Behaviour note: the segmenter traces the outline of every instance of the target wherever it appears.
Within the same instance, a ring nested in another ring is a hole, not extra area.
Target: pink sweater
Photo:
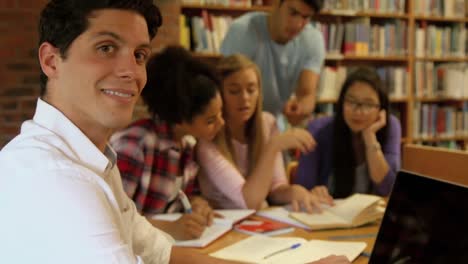
[[[248,148],[247,144],[242,144],[235,140],[231,141],[235,150],[238,170],[226,159],[220,153],[214,143],[200,140],[198,144],[197,156],[203,172],[199,179],[200,186],[203,196],[207,199],[217,208],[221,208],[232,209],[236,208],[243,209],[247,208],[242,191],[248,166],[247,153]],[[274,190],[281,185],[287,184],[287,180],[281,152],[278,152],[274,162],[270,191]],[[271,139],[278,131],[275,118],[270,113],[263,112],[263,121],[266,145]]]

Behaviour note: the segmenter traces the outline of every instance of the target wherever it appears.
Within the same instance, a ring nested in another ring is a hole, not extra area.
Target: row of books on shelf
[[[186,5],[190,4],[203,5],[218,5],[230,7],[251,7],[253,3],[258,5],[262,5],[262,0],[182,0],[182,4],[186,4]]]
[[[467,31],[465,25],[460,23],[452,24],[449,26],[444,26],[428,25],[424,22],[419,25],[415,32],[415,55],[418,57],[428,56],[441,57],[451,57],[449,56],[465,57],[468,51],[466,43],[467,39]]]
[[[190,50],[198,52],[215,53],[219,53],[221,44],[233,19],[231,16],[218,16],[210,14],[206,10],[202,10],[202,16],[193,16],[188,19],[185,15],[180,15],[180,41],[181,45]]]
[[[458,17],[463,18],[468,10],[468,0],[414,0],[413,2],[414,8],[414,12],[416,15],[431,16]]]
[[[415,94],[417,98],[451,98],[455,99],[466,98],[468,97],[468,63],[448,63],[434,64],[434,62],[430,62],[416,61],[414,67],[415,74],[414,75],[415,80],[414,85]]]
[[[380,56],[401,55],[405,55],[407,50],[407,29],[406,22],[402,20],[390,20],[381,25],[377,24],[371,25],[369,18],[361,18],[342,24],[323,24],[317,23],[315,26],[323,33],[327,52],[333,54],[358,55],[362,56],[373,55]],[[202,17],[196,16],[188,18],[182,14],[180,18],[180,43],[188,49],[199,52],[218,53],[221,44],[228,29],[232,22],[233,18],[229,16],[219,16],[213,15],[205,10],[201,10]]]
[[[468,102],[463,102],[461,107],[453,106],[446,106],[435,104],[416,103],[414,108],[413,131],[413,136],[416,138],[438,138],[443,139],[444,137],[448,138],[457,137],[468,136]]]
[[[324,36],[325,44],[328,53],[333,53],[337,54],[342,53],[346,55],[355,55],[366,56],[370,55],[381,56],[390,56],[405,55],[407,50],[408,43],[407,38],[407,21],[391,19],[381,24],[371,24],[370,19],[363,17],[344,23],[333,23],[329,24],[323,23],[317,23],[317,26]]]
[[[319,85],[317,90],[318,100],[328,100],[332,101],[338,98],[341,88],[345,80],[347,73],[353,71],[354,67],[347,67],[343,66],[335,67],[325,66],[322,70],[320,77]],[[384,86],[387,90],[390,98],[397,99],[406,98],[409,84],[408,72],[405,67],[388,66],[384,67],[379,67],[376,69],[382,80]]]
[[[346,11],[350,13],[358,11],[368,11],[380,13],[397,13],[402,14],[405,12],[406,0],[329,0],[324,2],[323,10],[332,12],[341,11]]]
[[[459,142],[455,140],[444,140],[440,141],[424,141],[423,140],[422,145],[429,146],[446,148],[450,149],[461,150],[466,150],[468,149],[468,145],[464,142]]]

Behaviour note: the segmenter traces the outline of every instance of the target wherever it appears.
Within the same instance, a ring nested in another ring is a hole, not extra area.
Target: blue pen
[[[300,245],[301,247],[301,243],[296,243],[289,247],[282,249],[279,250],[271,253],[264,257],[263,259],[266,259],[278,254],[286,251],[295,249],[299,247]]]
[[[181,190],[179,190],[179,198],[181,201],[185,211],[185,213],[192,213],[192,208],[189,200],[186,194]]]

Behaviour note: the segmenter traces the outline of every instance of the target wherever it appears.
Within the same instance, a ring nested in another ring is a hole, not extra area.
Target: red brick
[[[10,9],[16,7],[16,1],[14,0],[0,0],[0,9]]]
[[[40,10],[44,7],[47,2],[50,2],[47,0],[17,0],[18,6],[19,8],[26,9]]]
[[[0,87],[0,149],[18,133],[22,122],[32,117],[34,112],[39,90],[39,66],[37,60],[37,24],[39,12],[48,0],[0,0],[0,79],[2,83]],[[179,43],[179,31],[178,22],[180,11],[180,0],[155,0],[161,11],[164,21],[159,33],[152,43],[153,48],[156,52],[168,45]],[[134,119],[148,117],[148,111],[140,101],[134,112]]]

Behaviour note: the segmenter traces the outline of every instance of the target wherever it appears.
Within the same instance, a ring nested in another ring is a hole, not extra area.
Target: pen
[[[271,253],[264,257],[263,259],[266,259],[278,254],[286,251],[291,250],[298,248],[301,244],[300,243],[296,243],[289,247],[282,249],[279,250]]]
[[[180,199],[185,211],[185,213],[192,213],[192,208],[189,200],[185,193],[181,190],[179,190],[179,199]]]

